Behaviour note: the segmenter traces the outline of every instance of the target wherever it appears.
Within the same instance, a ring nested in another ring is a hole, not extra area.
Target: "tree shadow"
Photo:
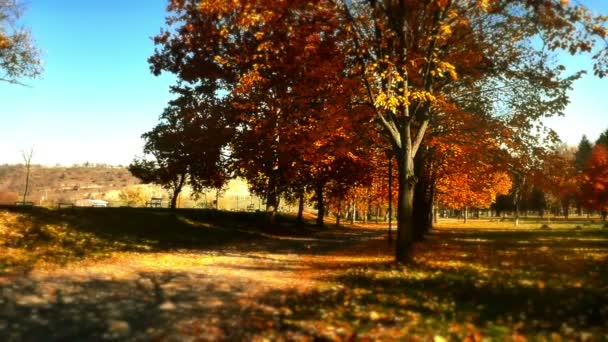
[[[379,231],[363,230],[350,237],[343,231],[333,228],[319,228],[310,224],[296,225],[295,218],[280,216],[277,225],[268,227],[264,213],[234,212],[225,212],[213,210],[179,210],[131,208],[80,208],[57,210],[42,208],[5,208],[4,211],[17,215],[13,222],[5,223],[7,230],[14,233],[3,242],[5,246],[22,252],[18,260],[0,257],[0,272],[3,263],[26,270],[41,260],[62,264],[79,259],[104,257],[116,252],[153,253],[179,251],[205,251],[212,250],[226,252],[237,251],[241,253],[294,253],[313,250],[321,252],[338,248],[345,240],[378,235]]]

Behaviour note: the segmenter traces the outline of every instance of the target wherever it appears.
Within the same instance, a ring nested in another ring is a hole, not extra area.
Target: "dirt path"
[[[99,262],[83,261],[63,268],[52,267],[34,270],[27,275],[0,278],[0,341],[71,340],[237,340],[274,339],[280,335],[286,339],[307,340],[308,336],[298,331],[280,333],[282,318],[291,311],[284,303],[295,293],[307,292],[330,285],[324,281],[338,270],[371,260],[388,261],[382,230],[364,229],[332,229],[304,238],[272,237],[222,248],[203,251],[181,250],[163,253],[121,253]]]

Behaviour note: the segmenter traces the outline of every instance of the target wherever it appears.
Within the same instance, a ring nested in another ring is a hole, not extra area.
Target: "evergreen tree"
[[[596,142],[596,145],[600,145],[601,144],[607,147],[608,147],[608,128],[603,132],[602,132]]]
[[[580,171],[584,169],[588,159],[591,154],[592,148],[592,144],[585,135],[583,135],[575,154],[575,163],[576,169]]]

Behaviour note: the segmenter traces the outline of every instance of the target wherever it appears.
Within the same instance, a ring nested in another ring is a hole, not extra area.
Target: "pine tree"
[[[579,144],[577,150],[575,154],[575,166],[578,171],[580,171],[584,169],[588,159],[591,154],[592,149],[592,145],[588,138],[584,134]]]

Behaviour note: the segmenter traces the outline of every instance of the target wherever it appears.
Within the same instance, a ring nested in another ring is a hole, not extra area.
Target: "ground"
[[[34,208],[29,211],[0,210],[0,341],[73,340],[304,340],[467,340],[577,340],[608,341],[608,231],[586,221],[552,221],[545,230],[538,221],[529,221],[516,230],[504,222],[472,221],[465,225],[455,221],[444,221],[415,249],[413,262],[404,266],[392,264],[392,249],[386,238],[386,226],[370,224],[366,226],[318,229],[307,225],[296,227],[289,218],[282,218],[278,227],[266,228],[262,217],[254,213],[228,213],[195,210],[171,211],[148,209],[120,209],[47,210]]]

